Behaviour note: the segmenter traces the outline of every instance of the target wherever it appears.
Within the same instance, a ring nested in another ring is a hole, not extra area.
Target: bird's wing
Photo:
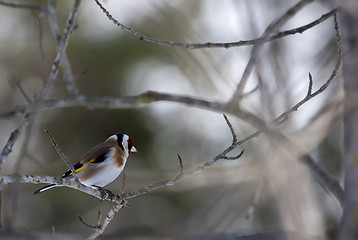
[[[74,165],[74,168],[76,172],[80,172],[85,166],[86,164],[95,162],[96,163],[103,162],[105,159],[106,155],[110,150],[113,146],[114,148],[116,144],[117,143],[109,141],[100,144],[94,147],[85,154],[81,159],[81,160]],[[66,171],[62,177],[64,178],[72,175],[72,171],[69,169],[70,170]]]

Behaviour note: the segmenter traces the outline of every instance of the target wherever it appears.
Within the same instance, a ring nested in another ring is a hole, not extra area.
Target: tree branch
[[[149,42],[160,45],[167,46],[189,49],[217,48],[227,48],[246,46],[256,45],[257,43],[262,41],[266,43],[275,40],[291,35],[295,34],[300,33],[300,34],[332,17],[334,13],[338,8],[336,8],[325,14],[324,14],[319,18],[307,24],[300,27],[289,30],[284,31],[265,37],[261,37],[256,39],[248,40],[243,40],[234,42],[216,43],[209,42],[205,43],[182,43],[151,38],[142,33],[135,31],[134,29],[123,24],[113,17],[110,13],[99,1],[100,0],[95,0],[96,3],[105,14],[106,14],[107,18],[122,29],[136,37],[141,40]]]
[[[75,79],[73,75],[70,62],[65,51],[64,50],[62,58],[61,71],[62,69],[63,76],[62,80],[71,95],[73,96],[78,94],[78,89],[75,87],[74,80]],[[54,0],[50,0],[49,3],[48,10],[49,21],[52,31],[54,37],[57,44],[57,49],[61,49],[61,36],[59,33],[59,28],[56,16],[55,15],[56,10],[55,12],[54,6],[56,1]],[[71,33],[75,27],[73,24],[74,18],[76,14],[77,10],[75,10],[70,17],[72,17],[72,22],[68,21],[68,25],[66,27],[67,31],[64,31],[64,35],[68,34],[68,39]],[[79,5],[75,6],[78,8]]]
[[[35,10],[43,12],[47,12],[47,7],[43,5],[39,4],[26,4],[16,3],[12,2],[0,1],[0,5],[2,5],[8,7],[14,8],[25,9]]]

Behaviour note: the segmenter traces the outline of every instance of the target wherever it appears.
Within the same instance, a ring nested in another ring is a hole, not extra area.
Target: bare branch
[[[231,132],[233,139],[232,145],[235,145],[237,142],[237,137],[234,129],[231,123],[226,115],[226,114],[223,113],[223,116]]]
[[[144,93],[136,96],[121,97],[117,98],[113,97],[95,97],[93,98],[82,95],[80,95],[68,98],[47,100],[25,105],[17,106],[14,108],[6,111],[0,112],[0,116],[8,118],[16,115],[20,113],[24,113],[28,111],[32,111],[35,109],[51,109],[67,107],[80,107],[78,106],[86,107],[90,109],[102,108],[113,109],[123,109],[143,106],[145,104],[162,101],[172,102],[185,104],[192,107],[197,107],[224,112],[225,110],[225,103],[206,100],[184,95],[163,93],[151,91],[148,91]]]
[[[337,9],[336,8],[329,12],[323,15],[316,20],[310,23],[300,27],[289,30],[284,31],[265,37],[261,37],[256,39],[248,40],[243,40],[235,42],[217,43],[208,42],[206,43],[182,43],[151,38],[142,33],[136,31],[132,28],[128,27],[120,22],[112,16],[109,12],[99,1],[100,0],[95,0],[96,3],[100,8],[106,15],[108,19],[121,28],[141,40],[165,46],[169,46],[190,49],[215,48],[228,48],[246,46],[254,45],[261,41],[266,42],[272,41],[278,39],[291,35],[302,33],[307,30],[321,23],[331,17]]]
[[[177,155],[177,156],[179,160],[180,170],[180,174],[184,173],[183,172],[183,164],[181,156],[178,154]]]
[[[310,96],[312,94],[312,90],[313,82],[311,73],[309,73],[309,84],[307,94],[307,96]]]
[[[62,62],[61,66],[62,72],[64,76],[62,79],[70,94],[74,95],[78,94],[78,90],[75,86],[73,82],[75,78],[74,78],[71,67],[70,62],[67,56],[66,52],[64,52],[62,58]],[[56,12],[54,8],[54,6],[56,1],[55,0],[51,0],[48,7],[49,11],[48,14],[49,18],[49,22],[53,33],[53,35],[57,43],[57,49],[60,49],[62,44],[61,39],[62,38],[59,32],[59,28],[55,14]],[[72,34],[73,30],[76,26],[73,25],[73,19],[71,23],[68,19],[68,25],[65,30],[63,35],[68,34],[68,37]],[[73,14],[72,17],[76,17]],[[69,20],[71,17],[70,15]]]
[[[32,115],[31,113],[27,113],[24,117],[22,121],[18,127],[12,132],[11,133],[9,138],[0,155],[0,173],[2,168],[2,167],[7,157],[10,153],[16,141],[21,134],[28,125],[32,120]]]
[[[310,88],[312,88],[312,82],[311,84],[312,78],[310,74],[310,78],[309,89],[307,95],[301,101],[296,104],[291,108],[273,120],[274,125],[275,124],[282,124],[287,118],[289,114],[293,112],[298,110],[300,107],[311,99],[318,95],[327,89],[327,88],[331,82],[337,75],[341,62],[341,57],[339,56],[335,65],[334,69],[332,73],[328,79],[319,89],[312,93],[310,92]]]
[[[92,225],[88,223],[82,218],[80,214],[78,214],[78,217],[81,222],[86,226],[90,228],[96,229],[100,229],[101,228],[100,221],[101,216],[101,212],[102,211],[98,210],[97,222],[96,225]]]
[[[59,71],[59,69],[63,62],[66,55],[65,53],[71,33],[73,28],[74,22],[81,0],[75,0],[74,6],[73,7],[68,17],[65,29],[64,30],[63,34],[59,42],[58,41],[57,55],[54,61],[48,80],[46,84],[42,90],[39,97],[40,100],[43,100],[53,83],[56,79]],[[55,17],[50,18],[54,21]],[[56,25],[54,22],[52,25]]]
[[[55,184],[61,186],[67,187],[78,190],[94,197],[98,199],[116,203],[118,203],[120,199],[118,197],[113,199],[109,198],[105,198],[104,199],[102,193],[98,190],[87,186],[80,183],[80,182],[73,179],[69,179],[60,177],[44,176],[32,175],[28,175],[12,174],[14,175],[10,175],[0,176],[0,184],[21,183],[27,183],[38,184],[42,183]]]
[[[224,155],[223,154],[222,159],[229,160],[236,160],[240,158],[243,154],[244,152],[244,148],[238,155],[231,157],[229,157]]]

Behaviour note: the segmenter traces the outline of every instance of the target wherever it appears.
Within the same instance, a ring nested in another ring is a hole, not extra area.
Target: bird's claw
[[[109,198],[112,202],[115,198],[115,194],[110,191],[110,190],[102,188],[103,187],[95,186],[99,191],[100,191],[102,200]]]

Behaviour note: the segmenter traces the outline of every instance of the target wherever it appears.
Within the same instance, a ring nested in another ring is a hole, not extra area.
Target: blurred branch
[[[63,75],[63,76],[62,80],[71,95],[75,95],[78,94],[78,90],[75,86],[74,81],[75,79],[73,75],[70,62],[67,56],[66,52],[63,52],[61,68]],[[59,28],[56,16],[55,15],[55,11],[54,6],[56,1],[54,0],[50,0],[49,3],[48,9],[49,9],[48,13],[50,26],[51,26],[52,32],[57,44],[57,48],[61,50],[61,36],[59,33]],[[73,20],[70,21],[72,22],[68,21],[68,25],[66,27],[66,31],[64,32],[64,36],[66,34],[70,35],[75,27],[74,25],[73,27]],[[77,11],[77,9],[72,13],[72,17],[74,18]]]
[[[35,103],[17,106],[9,110],[0,112],[0,117],[8,118],[36,109],[51,109],[67,107],[85,107],[91,109],[103,108],[104,109],[121,109],[139,107],[145,104],[162,101],[172,102],[185,104],[189,106],[202,108],[221,112],[225,112],[225,104],[226,103],[206,100],[184,95],[163,93],[162,92],[148,91],[144,93],[136,96],[118,97],[120,98],[112,97],[89,97],[82,95],[78,95],[73,97],[60,99],[53,99],[35,102]]]
[[[68,42],[73,23],[77,13],[79,5],[81,1],[80,0],[76,0],[72,9],[68,17],[67,22],[61,42],[59,45],[57,55],[53,63],[51,71],[48,78],[47,82],[41,91],[38,100],[43,101],[53,83],[58,75],[59,67],[61,64]],[[31,121],[32,121],[34,113],[38,110],[36,108],[26,113],[23,119],[19,125],[11,134],[9,138],[0,155],[0,171],[1,173],[2,166],[8,156],[12,150],[13,146],[18,138]]]
[[[78,217],[81,222],[86,226],[90,228],[97,229],[101,228],[101,227],[100,223],[102,214],[100,209],[99,208],[97,218],[96,225],[92,225],[87,223],[81,216],[82,215],[78,214]]]
[[[179,103],[194,107],[211,110],[211,111],[228,112],[237,115],[238,111],[245,115],[244,111],[240,109],[233,110],[227,109],[227,103],[207,100],[185,95],[173,94],[151,91],[149,91],[136,96],[118,97],[88,97],[83,95],[79,95],[74,97],[59,99],[51,99],[24,105],[15,106],[14,108],[0,112],[0,117],[7,118],[17,116],[15,115],[25,113],[28,111],[32,111],[35,109],[52,109],[70,107],[85,107],[89,109],[97,109],[101,108],[106,109],[123,109],[144,106],[142,105],[162,101]],[[340,57],[338,57],[337,62],[328,80],[316,91],[309,90],[304,98],[292,107],[271,121],[271,124],[280,125],[285,122],[285,121],[291,113],[296,111],[303,105],[313,98],[325,91],[331,82],[337,75],[341,62]],[[246,139],[240,141],[236,144],[240,145],[248,141],[262,133],[262,131],[258,130]]]
[[[342,1],[342,8],[340,12],[340,16],[342,36],[342,59],[344,68],[343,75],[344,97],[343,133],[344,134],[343,151],[344,191],[343,212],[342,217],[340,222],[339,237],[340,240],[352,240],[358,238],[358,191],[357,187],[358,177],[358,130],[357,126],[358,118],[358,66],[358,31],[357,2],[354,0]]]
[[[245,240],[285,240],[289,239],[312,240],[326,240],[325,236],[314,236],[305,234],[301,232],[285,231],[286,230],[259,231],[251,232],[242,234],[232,233],[206,234],[208,235],[196,235],[195,238],[187,237],[179,237],[174,239],[179,240],[194,239],[199,240],[213,240],[222,239]]]
[[[7,206],[2,209],[3,221],[3,226],[7,226],[6,229],[13,229],[16,225],[18,215],[20,207],[21,192],[21,187],[19,184],[15,184],[10,188],[6,188],[6,196],[11,199],[11,207]],[[31,122],[25,131],[23,140],[20,148],[19,153],[13,163],[13,173],[18,173],[25,158],[28,152],[29,146],[30,141],[32,137],[32,133],[34,122]]]
[[[251,73],[256,65],[256,61],[260,54],[262,48],[264,44],[270,35],[275,32],[285,23],[298,12],[302,8],[314,0],[302,0],[296,4],[288,10],[280,17],[275,20],[268,25],[261,37],[260,40],[255,43],[251,51],[250,57],[240,80],[229,102],[235,109],[244,95],[244,89]]]
[[[260,181],[257,187],[256,188],[252,202],[250,205],[250,206],[246,212],[245,217],[247,220],[252,219],[252,218],[257,206],[258,206],[261,195],[264,188],[265,183],[266,184],[264,181]]]
[[[10,83],[11,84],[17,88],[28,103],[32,103],[33,102],[24,89],[21,85],[18,80],[12,77],[8,79]]]
[[[305,154],[301,159],[302,162],[308,167],[315,178],[322,188],[329,193],[332,193],[333,195],[341,205],[342,207],[343,201],[343,190],[338,181],[317,164],[309,154]]]
[[[156,44],[167,46],[177,47],[189,49],[215,48],[226,48],[246,46],[255,45],[259,42],[267,42],[282,38],[291,35],[302,33],[307,30],[323,22],[332,16],[338,8],[336,8],[329,12],[323,15],[318,19],[300,27],[289,30],[284,31],[264,37],[259,38],[250,40],[243,40],[235,42],[217,43],[213,43],[209,42],[205,43],[182,43],[170,41],[166,41],[149,37],[123,24],[113,17],[109,12],[99,1],[100,0],[95,0],[96,3],[105,14],[106,14],[107,18],[122,29],[128,32],[141,40],[142,40]],[[309,0],[310,2],[314,0]]]
[[[0,5],[2,5],[8,7],[15,8],[26,9],[35,10],[43,12],[47,12],[47,7],[43,5],[39,4],[28,4],[16,3],[12,2],[0,1]]]
[[[42,90],[39,97],[39,100],[43,100],[44,98],[47,94],[54,81],[55,81],[59,71],[59,69],[62,63],[65,56],[65,52],[67,48],[68,42],[73,28],[74,22],[75,17],[76,17],[81,0],[76,0],[72,9],[68,17],[61,39],[58,44],[57,53],[56,57],[53,63],[51,71],[46,84]],[[51,24],[52,25],[55,23]],[[59,36],[54,36],[57,37]]]

